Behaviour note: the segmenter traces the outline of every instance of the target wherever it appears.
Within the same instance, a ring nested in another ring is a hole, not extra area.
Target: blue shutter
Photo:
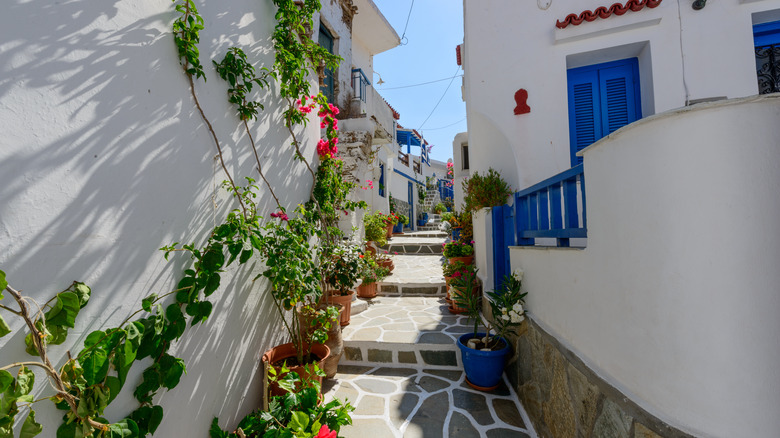
[[[577,69],[573,69],[568,71],[569,95],[569,110],[571,157],[572,166],[582,163],[582,157],[576,157],[576,153],[601,138],[601,117],[599,109],[598,76],[597,71]]]
[[[576,157],[576,153],[603,137],[628,124],[641,118],[638,66],[637,58],[623,60],[570,69],[568,73],[569,101],[570,145],[572,167],[582,163],[582,157]]]

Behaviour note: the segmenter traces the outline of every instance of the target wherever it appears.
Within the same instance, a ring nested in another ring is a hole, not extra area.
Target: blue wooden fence
[[[447,180],[440,179],[438,182],[438,188],[440,197],[442,201],[447,199],[454,200],[454,190],[452,184],[447,184],[451,182],[451,180]]]
[[[509,247],[514,245],[525,246],[535,245],[535,238],[555,238],[558,247],[568,247],[572,238],[587,238],[585,183],[583,165],[578,165],[557,175],[514,194],[514,208],[507,205],[493,207],[492,223],[493,229],[493,256],[494,290],[498,290],[503,277],[511,272],[509,254]]]
[[[515,194],[515,214],[518,245],[535,245],[535,238],[556,238],[558,247],[569,247],[569,238],[583,238],[587,237],[585,182],[582,164],[578,165],[559,174]],[[581,196],[582,215],[578,206],[578,185]]]

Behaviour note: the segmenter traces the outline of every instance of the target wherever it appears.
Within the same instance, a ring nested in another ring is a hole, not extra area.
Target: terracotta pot
[[[371,283],[364,283],[357,287],[357,296],[361,298],[373,298],[377,296],[377,291],[378,287],[376,281]]]
[[[376,249],[373,241],[369,241],[366,245],[366,252],[372,255],[375,255],[376,253]]]
[[[353,297],[356,293],[354,291],[350,291],[349,295],[333,295],[331,291],[327,291],[325,298],[325,303],[332,304],[339,304],[343,306],[343,310],[341,314],[340,323],[342,327],[347,325],[350,323],[351,309],[351,305]]]
[[[339,308],[339,317],[331,323],[331,327],[327,334],[328,338],[324,344],[330,349],[330,356],[322,361],[321,369],[325,372],[327,378],[333,378],[337,372],[338,364],[343,353],[344,347],[342,332],[340,322],[340,316],[343,311],[343,305],[334,305]],[[305,315],[298,313],[301,330],[312,332],[315,328],[312,323],[313,316]],[[328,306],[323,304],[318,306],[318,310]]]
[[[465,264],[469,265],[473,263],[474,257],[475,256],[467,256],[463,257],[452,257],[448,258],[448,262],[451,264],[455,264],[456,260],[464,263]]]
[[[381,260],[377,260],[378,265],[388,269],[392,272],[394,268],[394,264],[392,260],[390,259],[383,259]]]
[[[392,237],[393,231],[393,226],[392,224],[388,224],[386,228],[386,238],[389,239]]]
[[[272,348],[264,353],[262,357],[262,361],[275,368],[277,372],[277,377],[280,378],[285,374],[281,374],[281,364],[288,359],[293,358],[297,355],[296,350],[293,343],[287,343]],[[315,344],[311,346],[311,352],[321,359],[316,363],[322,369],[324,360],[326,360],[330,354],[329,348],[323,344]],[[294,371],[300,375],[302,379],[317,380],[321,385],[322,381],[322,376],[310,375],[303,366],[288,367],[290,371]],[[283,395],[287,392],[274,383],[270,383],[268,390],[271,396],[276,396]],[[306,345],[303,350],[307,350]]]

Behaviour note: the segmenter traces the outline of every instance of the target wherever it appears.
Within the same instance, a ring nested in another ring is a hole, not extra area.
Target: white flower
[[[519,323],[523,321],[524,320],[524,316],[523,315],[513,314],[511,317],[511,322],[514,323]]]
[[[508,321],[510,320],[510,316],[509,316],[505,314],[504,314],[500,317],[504,320]]]
[[[522,313],[523,311],[523,309],[522,304],[518,303],[515,303],[512,308],[514,311],[518,313]]]
[[[524,271],[519,269],[516,269],[513,274],[517,279],[518,280],[522,281],[524,275]]]
[[[501,308],[501,313],[505,315],[507,314],[507,309],[505,308]]]

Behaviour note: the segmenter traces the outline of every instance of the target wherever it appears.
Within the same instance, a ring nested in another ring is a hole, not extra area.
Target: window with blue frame
[[[324,77],[321,91],[330,103],[335,103],[335,76],[334,71],[326,67],[324,70]],[[321,25],[320,28],[318,41],[319,45],[326,49],[329,53],[334,54],[334,37],[325,27]]]
[[[380,197],[385,197],[385,177],[384,164],[380,162],[379,167],[380,171],[379,182],[378,192]]]
[[[780,91],[780,21],[771,22],[753,25],[755,53],[759,94],[767,94]]]
[[[571,165],[575,166],[582,163],[582,157],[576,157],[576,153],[603,137],[608,135],[616,130],[641,118],[640,84],[637,57],[621,60],[569,69],[567,73],[568,91]]]

